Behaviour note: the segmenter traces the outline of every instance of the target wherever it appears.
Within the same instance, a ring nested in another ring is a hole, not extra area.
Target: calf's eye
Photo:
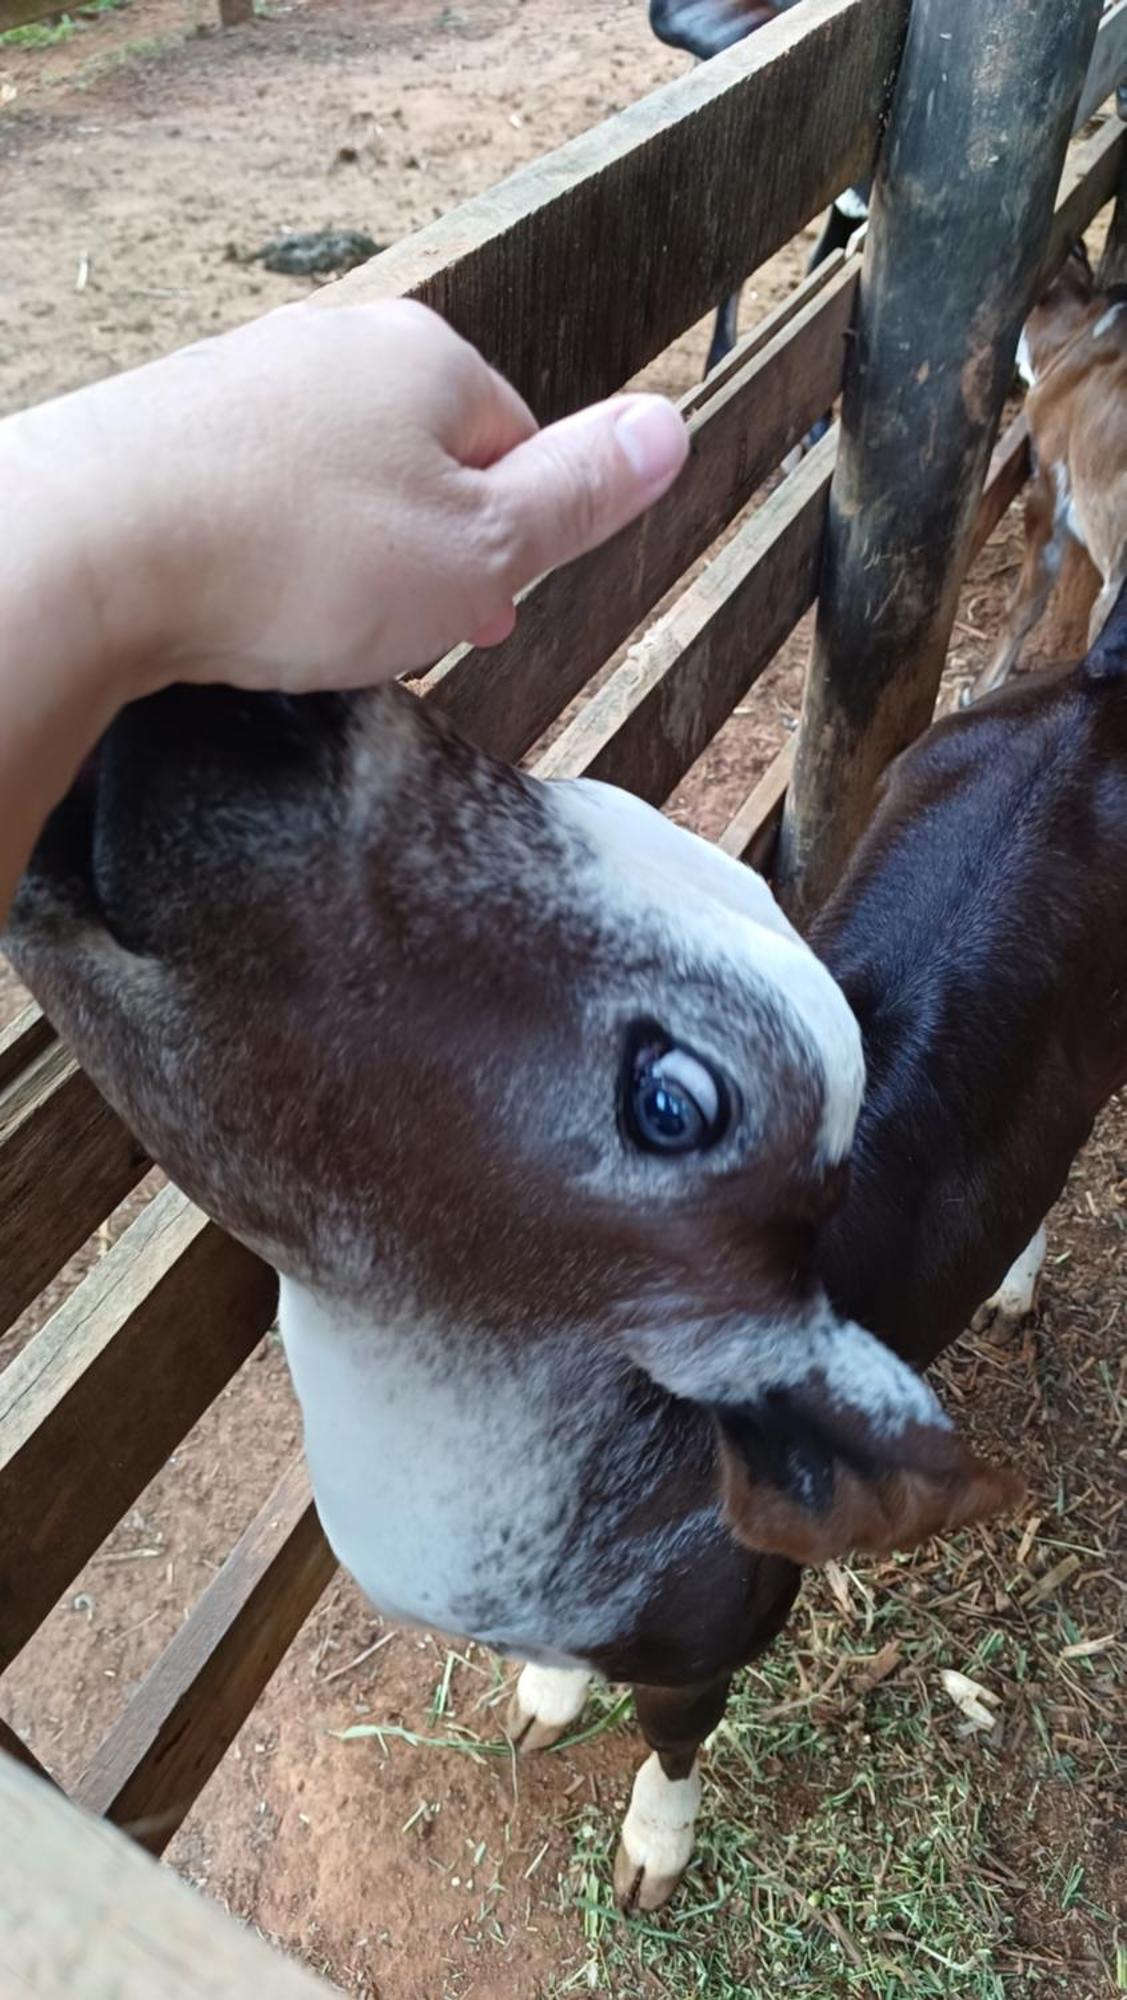
[[[649,1023],[638,1026],[630,1036],[622,1090],[622,1121],[628,1138],[642,1150],[663,1155],[687,1154],[707,1149],[721,1139],[730,1122],[730,1094],[723,1080],[706,1060]]]

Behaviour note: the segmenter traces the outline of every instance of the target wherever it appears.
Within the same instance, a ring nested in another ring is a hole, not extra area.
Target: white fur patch
[[[634,1868],[660,1880],[679,1877],[692,1857],[695,1833],[695,1823],[701,1800],[701,1781],[696,1764],[684,1780],[671,1780],[665,1775],[656,1751],[645,1760],[636,1777],[622,1831],[622,1845]]]
[[[577,1544],[568,1508],[574,1493],[574,1468],[590,1445],[585,1410],[561,1411],[551,1357],[540,1344],[498,1355],[475,1340],[464,1353],[452,1333],[415,1323],[386,1327],[330,1303],[284,1275],[280,1287],[279,1326],[304,1420],[306,1454],[322,1526],[336,1555],[374,1605],[394,1620],[474,1637],[498,1650],[551,1665],[575,1668],[580,1644],[595,1646],[618,1636],[653,1577],[643,1570],[622,1580],[603,1577]],[[592,1381],[592,1405],[600,1407],[599,1383]]]
[[[1034,386],[1037,378],[1033,364],[1027,334],[1023,327],[1018,341],[1015,360],[1018,371],[1027,388]]]
[[[849,220],[860,223],[868,219],[869,205],[856,189],[850,188],[835,198],[834,206]]]
[[[563,1728],[578,1719],[582,1713],[592,1678],[591,1672],[581,1668],[557,1668],[528,1663],[519,1676],[516,1693],[521,1712],[538,1724],[551,1728]]]
[[[1045,1228],[1041,1225],[1030,1242],[1016,1259],[996,1292],[986,1304],[984,1311],[996,1313],[1005,1319],[1016,1321],[1026,1317],[1033,1309],[1038,1281],[1047,1250],[1047,1238]]]
[[[852,1322],[838,1320],[827,1303],[819,1304],[807,1318],[770,1322],[743,1315],[725,1325],[692,1323],[690,1302],[686,1301],[686,1318],[670,1328],[641,1328],[636,1338],[638,1356],[647,1370],[671,1392],[705,1404],[726,1405],[752,1402],[773,1390],[801,1391],[805,1383],[824,1384],[830,1404],[861,1412],[876,1437],[894,1437],[912,1423],[950,1430],[950,1421],[928,1383],[884,1344]]]
[[[720,965],[733,964],[760,979],[790,1015],[815,1056],[824,1080],[824,1108],[821,1141],[825,1161],[835,1164],[849,1153],[863,1090],[864,1072],[859,1027],[840,989],[785,916],[763,878],[626,791],[591,780],[554,781],[549,788],[557,813],[588,841],[597,876],[587,893],[619,907],[626,925],[643,920],[667,930],[671,947],[693,943]]]
[[[1110,307],[1095,324],[1092,329],[1092,340],[1098,340],[1114,328],[1120,314],[1124,311],[1127,301],[1120,301]]]

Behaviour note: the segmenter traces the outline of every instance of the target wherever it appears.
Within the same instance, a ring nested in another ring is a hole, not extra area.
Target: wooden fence
[[[810,0],[777,23],[542,160],[319,295],[327,310],[353,299],[414,292],[442,309],[547,417],[619,387],[876,161],[904,45],[908,0]],[[675,491],[613,542],[527,593],[516,634],[484,662],[465,648],[429,673],[420,690],[487,746],[548,776],[596,775],[663,802],[815,601],[839,444],[836,426],[745,521],[539,754],[536,742],[719,536],[836,395],[884,224],[879,197],[866,243],[824,263],[685,400],[693,452]],[[272,1274],[168,1187],[152,1202],[0,1375],[0,1678],[114,1526],[271,1326],[276,1299]],[[76,1798],[159,1855],[185,1816],[333,1572],[301,1464],[292,1464],[103,1742],[94,1746]],[[143,1176],[150,1164],[33,1007],[0,1036],[0,1336]],[[1031,228],[1023,280],[1031,288],[1118,190],[1124,169],[1124,128],[1112,117],[1071,152],[1055,198]],[[1084,86],[1086,0],[1057,0],[1073,26],[1073,75],[1051,172],[1059,171],[1070,124],[1081,124],[1127,70],[1127,0],[1104,10]],[[778,831],[795,756],[789,744],[743,801],[720,840],[727,852],[762,866]],[[1021,421],[997,444],[984,485],[968,493],[960,561],[981,547],[1028,475]],[[36,1813],[25,1780],[0,1769],[0,1822]],[[61,1852],[83,1843],[50,1809]],[[966,0],[914,0],[924,16]],[[4,1724],[0,1742],[35,1763]],[[0,0],[2,24],[20,0]]]

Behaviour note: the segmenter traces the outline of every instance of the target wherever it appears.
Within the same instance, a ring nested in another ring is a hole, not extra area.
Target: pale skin
[[[518,394],[436,315],[410,302],[323,310],[291,306],[230,334],[0,422],[0,924],[43,821],[120,705],[174,681],[214,681],[294,692],[364,686],[428,664],[461,640],[495,645],[514,628],[516,595],[538,576],[601,543],[667,491],[689,448],[682,417],[658,396],[617,397],[541,431]]]

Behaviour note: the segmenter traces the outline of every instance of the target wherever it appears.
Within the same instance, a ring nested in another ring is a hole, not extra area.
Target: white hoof
[[[522,1670],[508,1708],[505,1726],[506,1734],[522,1754],[549,1747],[560,1738],[582,1713],[592,1677],[585,1669],[559,1669],[527,1664]]]
[[[693,1853],[696,1818],[701,1798],[701,1783],[696,1765],[685,1780],[667,1779],[656,1752],[650,1755],[637,1774],[617,1853],[614,1872],[614,1890],[617,1903],[625,1911],[655,1911],[664,1905],[676,1891]]]
[[[1046,1233],[1043,1224],[1007,1273],[997,1291],[975,1314],[972,1323],[973,1330],[981,1331],[994,1326],[1010,1330],[1018,1328],[1034,1310],[1040,1275],[1047,1249]]]

